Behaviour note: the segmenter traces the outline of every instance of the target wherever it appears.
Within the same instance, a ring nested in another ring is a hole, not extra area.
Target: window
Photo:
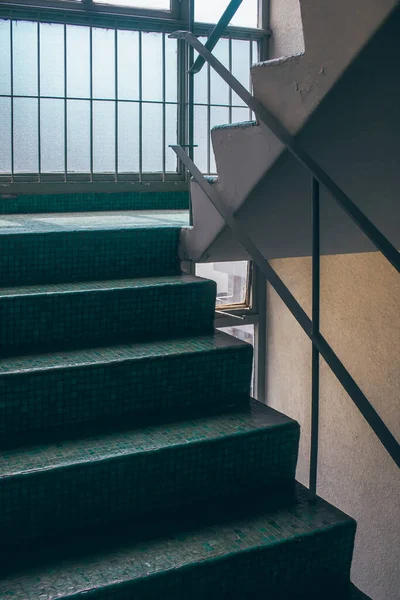
[[[98,174],[109,174],[113,181],[132,173],[140,181],[148,173],[157,174],[160,182],[169,173],[177,173],[177,158],[168,146],[177,142],[178,105],[177,64],[177,42],[164,33],[135,31],[73,25],[52,24],[18,20],[0,20],[0,50],[4,59],[0,67],[0,122],[2,129],[0,144],[0,173],[49,175],[61,174],[71,182],[78,175],[90,180]]]
[[[170,0],[92,0],[97,4],[103,4],[123,7],[136,8],[143,8],[151,10],[171,10],[171,4]]]
[[[211,67],[206,64],[199,73],[194,76],[194,138],[197,146],[194,150],[194,159],[201,172],[210,175],[216,174],[216,166],[211,141],[211,129],[215,126],[247,121],[253,118],[250,110]],[[251,39],[234,39],[225,37],[220,39],[212,52],[247,89],[251,89],[250,72],[251,66],[259,60],[259,43]],[[200,41],[205,45],[207,38],[199,37]]]
[[[230,0],[195,0],[195,22],[217,23],[228,5]],[[242,4],[231,21],[231,25],[242,27],[258,28],[258,15],[259,0],[243,0]]]
[[[233,261],[231,262],[201,263],[196,265],[196,273],[198,276],[214,280],[217,284],[217,308],[238,307],[247,308],[250,303],[250,266],[248,261]]]

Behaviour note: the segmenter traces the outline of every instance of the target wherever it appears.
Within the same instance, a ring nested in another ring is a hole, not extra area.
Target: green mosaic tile
[[[92,230],[74,230],[0,234],[0,269],[1,283],[3,287],[27,285],[35,285],[41,283],[64,283],[68,282],[180,274],[180,263],[178,253],[180,227],[157,226],[139,228]]]
[[[155,520],[158,513],[165,514],[189,506],[191,511],[197,511],[213,498],[228,495],[233,497],[248,489],[260,490],[269,488],[275,490],[293,480],[297,459],[299,428],[296,423],[259,403],[253,402],[250,411],[106,434],[74,440],[4,451],[0,455],[0,549],[9,549],[13,546],[63,534],[95,527],[107,527],[122,520],[142,523],[144,519]]]
[[[48,349],[113,342],[130,341],[147,338],[187,335],[212,332],[215,306],[216,286],[214,282],[187,275],[177,276],[114,280],[108,281],[53,284],[0,289],[0,350],[3,354],[20,352],[25,353],[39,348],[42,353]]]
[[[193,413],[232,409],[243,404],[243,400],[249,396],[253,348],[249,345],[220,332],[209,335],[102,347],[9,358],[0,361],[0,445],[15,443],[27,434],[62,427],[72,430],[79,423],[127,419],[135,425],[163,415]]]
[[[315,507],[308,506],[303,490],[299,488],[297,502],[289,507],[269,510],[255,509],[239,519],[227,518],[216,524],[188,531],[180,531],[167,537],[121,544],[104,550],[105,540],[99,534],[97,550],[77,558],[51,562],[36,569],[7,576],[0,583],[0,596],[5,599],[20,600],[34,599],[47,600],[77,599],[82,596],[97,600],[125,600],[136,598],[147,600],[158,598],[180,600],[199,600],[205,597],[237,599],[263,597],[274,600],[332,597],[333,590],[343,590],[347,587],[355,533],[355,522],[320,499]],[[335,597],[345,598],[344,594]]]
[[[188,209],[189,205],[189,192],[125,192],[123,193],[97,193],[61,194],[19,195],[15,197],[0,197],[0,214],[55,212],[97,211],[120,210],[165,210]]]

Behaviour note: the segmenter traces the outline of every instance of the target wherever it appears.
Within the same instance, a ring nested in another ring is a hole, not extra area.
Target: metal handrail
[[[384,255],[396,269],[400,272],[400,253],[329,176],[299,144],[296,140],[274,116],[271,112],[244,88],[240,83],[191,32],[180,31],[171,35],[185,40],[203,57],[256,115],[260,122],[266,126],[312,174],[312,231],[313,235],[312,254],[312,320],[307,314],[254,243],[236,217],[225,205],[215,186],[211,186],[184,150],[179,146],[172,146],[173,149],[257,266],[284,302],[312,342],[312,400],[309,499],[315,503],[316,497],[318,454],[319,400],[319,356],[322,356],[394,461],[400,468],[400,445],[334,351],[320,332],[319,314],[320,304],[320,184],[324,185],[341,207]]]
[[[214,69],[256,115],[260,122],[264,124],[311,173],[315,179],[329,191],[339,205],[350,217],[400,273],[400,254],[397,250],[356,205],[305,150],[301,147],[297,141],[276,118],[273,114],[250,93],[194,35],[186,31],[178,31],[169,36],[181,39],[185,39]]]
[[[243,1],[244,0],[231,0],[223,14],[208,38],[205,47],[211,52],[219,41],[233,17],[236,13]],[[200,72],[205,63],[205,59],[203,56],[199,55],[194,63],[191,67],[188,73],[195,74]]]

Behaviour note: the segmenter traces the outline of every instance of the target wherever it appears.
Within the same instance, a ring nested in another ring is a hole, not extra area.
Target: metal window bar
[[[24,185],[36,184],[38,191],[50,183],[62,183],[70,185],[86,185],[81,190],[87,190],[87,184],[105,181],[113,181],[118,184],[125,181],[140,182],[181,182],[187,189],[187,174],[177,164],[177,171],[167,170],[166,146],[175,140],[167,139],[166,120],[169,114],[168,105],[177,106],[179,126],[178,130],[179,140],[193,146],[193,131],[194,91],[184,102],[184,95],[190,92],[190,83],[184,82],[191,57],[189,51],[187,61],[181,61],[182,51],[186,51],[186,43],[180,43],[178,50],[178,68],[182,71],[178,78],[178,98],[174,102],[166,99],[165,92],[166,67],[165,62],[165,30],[171,30],[172,25],[164,23],[162,76],[163,80],[163,94],[161,99],[144,100],[142,96],[138,98],[118,98],[118,33],[123,23],[114,17],[111,21],[105,22],[105,14],[100,18],[99,14],[86,15],[83,21],[83,14],[76,19],[72,12],[56,11],[49,12],[37,10],[31,13],[20,13],[18,8],[11,13],[0,6],[0,18],[5,18],[9,21],[10,51],[10,68],[11,88],[0,94],[0,98],[9,98],[11,107],[11,142],[7,152],[11,152],[11,166],[10,173],[0,173],[0,184],[6,184],[8,193],[20,193]],[[14,74],[15,76],[13,26],[20,21],[29,21],[37,24],[38,80],[36,94],[22,95],[14,93]],[[20,164],[15,164],[15,101],[19,98],[30,98],[36,100],[38,113],[38,131],[37,135],[38,157],[37,171],[30,173],[20,170]],[[44,75],[41,71],[41,22],[46,23],[61,23],[63,27],[59,35],[63,37],[63,57],[61,63],[64,70],[63,95],[42,94],[42,80]],[[100,26],[114,29],[115,63],[115,94],[113,99],[96,97],[93,86],[94,50],[94,28]],[[89,94],[78,96],[74,94],[68,94],[68,71],[69,65],[68,26],[76,23],[87,28],[89,32],[89,64],[90,77]],[[140,168],[132,172],[120,172],[119,139],[120,106],[127,102],[138,103],[140,116],[139,138]],[[115,164],[106,172],[96,172],[95,119],[96,102],[114,102],[115,110],[115,133],[114,138]],[[44,100],[63,100],[63,125],[61,125],[63,149],[62,166],[59,171],[43,171],[44,164],[43,159],[42,137],[46,132],[47,111],[43,112]],[[144,107],[149,102],[162,105],[162,130],[160,136],[162,145],[162,162],[158,171],[153,173],[147,172],[143,163],[143,126],[142,122]],[[69,119],[73,101],[87,101],[89,109],[88,140],[89,165],[81,171],[72,171],[73,163],[69,159],[69,147],[73,124]],[[261,38],[264,33],[230,28],[227,35],[230,48],[236,39],[246,39],[252,51],[252,40]],[[130,29],[126,24],[123,28],[138,31],[141,38],[148,31],[157,31],[163,29],[157,20],[146,21],[153,26],[144,28],[144,24],[138,20]],[[230,102],[217,105],[228,108],[230,116],[236,106]],[[198,105],[206,106],[211,123],[212,107],[206,102]],[[192,28],[202,32],[206,31],[205,27],[192,23]],[[143,56],[138,63],[141,71]],[[206,163],[211,162],[209,155]],[[212,150],[210,145],[208,155]],[[35,189],[30,185],[29,190]],[[141,82],[144,75],[142,71]]]
[[[207,49],[191,32],[180,31],[172,35],[188,42],[239,96],[254,113],[262,124],[268,128],[311,173],[313,178],[312,193],[313,236],[312,253],[313,272],[312,277],[313,289],[312,320],[306,313],[251,239],[239,221],[225,205],[215,186],[211,186],[182,148],[178,146],[172,147],[176,153],[257,266],[289,309],[312,342],[312,437],[310,463],[309,498],[310,502],[315,502],[317,481],[319,394],[319,354],[323,357],[393,460],[400,468],[400,445],[328,343],[321,334],[319,329],[320,275],[320,231],[319,194],[320,184],[324,185],[339,205],[400,273],[400,254],[394,247],[316,162],[305,151],[273,115],[245,89],[220,62]]]

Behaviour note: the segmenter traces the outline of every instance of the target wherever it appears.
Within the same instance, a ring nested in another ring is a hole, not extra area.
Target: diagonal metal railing
[[[327,341],[320,333],[320,185],[324,186],[331,194],[337,203],[367,236],[390,262],[396,270],[400,272],[400,255],[397,250],[356,205],[305,150],[300,146],[295,137],[291,135],[272,113],[241,85],[238,81],[191,32],[180,31],[171,35],[186,40],[198,53],[222,78],[255,114],[260,122],[265,125],[310,172],[312,176],[312,232],[313,236],[312,253],[312,320],[306,313],[272,267],[236,217],[225,205],[219,193],[204,177],[182,147],[175,145],[173,149],[249,255],[289,309],[312,342],[312,399],[310,467],[309,487],[310,501],[314,502],[316,498],[318,456],[319,388],[319,357],[322,356],[396,464],[400,467],[400,446],[396,439]]]

